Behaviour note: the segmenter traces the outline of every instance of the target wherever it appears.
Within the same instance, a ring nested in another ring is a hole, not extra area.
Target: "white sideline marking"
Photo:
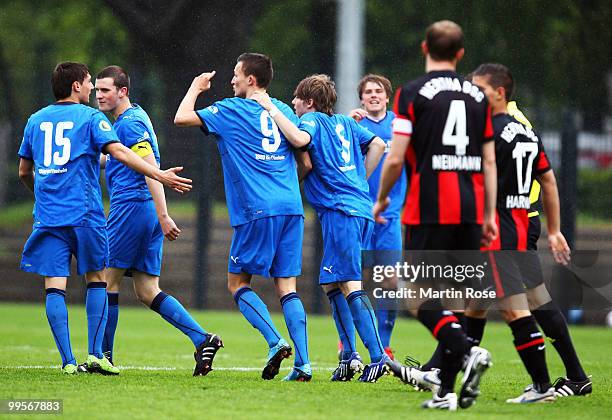
[[[118,368],[125,370],[157,371],[164,371],[193,370],[190,368],[182,368],[159,366],[123,366],[119,365]],[[18,370],[31,369],[57,369],[61,368],[61,365],[18,365],[16,366],[1,366],[2,369],[14,369]],[[214,371],[242,371],[246,372],[255,371],[261,371],[262,367],[214,367]],[[322,370],[334,370],[336,367],[319,368]],[[290,367],[282,367],[281,370],[285,370],[287,371],[291,369]]]

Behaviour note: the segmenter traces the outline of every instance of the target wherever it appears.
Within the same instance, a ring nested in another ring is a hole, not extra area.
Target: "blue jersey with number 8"
[[[116,142],[118,138],[107,118],[99,111],[88,106],[71,102],[62,102],[47,106],[30,117],[25,128],[23,140],[18,153],[19,157],[34,161],[35,183],[34,228],[68,226],[97,227],[106,225],[101,198],[99,157],[105,144]]]
[[[204,109],[196,111],[203,123],[203,132],[216,134],[217,144],[222,161],[226,198],[231,225],[236,226],[265,217],[285,215],[303,215],[303,208],[299,188],[296,163],[293,154],[294,150],[280,131],[266,110],[253,100],[234,97],[219,101]],[[286,104],[272,98],[272,101],[284,115],[297,124],[297,117]]]

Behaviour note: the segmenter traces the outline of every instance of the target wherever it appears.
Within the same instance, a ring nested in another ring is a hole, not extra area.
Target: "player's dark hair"
[[[315,109],[320,112],[330,115],[333,115],[333,108],[337,100],[337,96],[335,88],[335,84],[328,75],[322,74],[314,74],[303,79],[295,89],[294,96],[302,100],[307,100],[312,99]]]
[[[495,89],[502,87],[505,89],[505,97],[506,101],[510,101],[514,92],[514,80],[511,72],[505,65],[497,63],[486,63],[480,65],[477,69],[472,72],[472,76],[488,76],[488,83]]]
[[[441,61],[446,61],[453,60],[458,52],[464,47],[464,36],[461,27],[456,23],[449,20],[443,20],[434,23],[427,28],[426,33],[426,44],[430,55],[434,60]]]
[[[75,81],[83,84],[83,82],[89,73],[89,69],[85,64],[73,62],[63,62],[56,65],[52,74],[51,83],[53,92],[56,99],[59,100],[69,97],[72,93],[72,86]]]
[[[257,86],[261,88],[267,88],[271,83],[273,76],[273,68],[271,59],[265,55],[257,53],[243,53],[238,57],[237,62],[242,62],[242,70],[246,76],[254,76],[257,81]]]
[[[98,79],[109,78],[113,78],[113,84],[119,89],[126,87],[129,95],[130,85],[130,78],[128,74],[122,67],[114,65],[106,67],[100,71],[96,77]]]
[[[392,86],[390,81],[385,77],[381,75],[373,74],[366,74],[360,81],[358,85],[358,93],[360,100],[367,83],[370,82],[377,84],[384,88],[385,91],[388,98],[392,98]]]

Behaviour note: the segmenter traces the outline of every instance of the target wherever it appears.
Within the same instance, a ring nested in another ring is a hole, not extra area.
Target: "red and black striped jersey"
[[[401,87],[396,93],[394,103],[395,118],[393,129],[395,134],[411,135],[411,140],[406,153],[406,160],[410,166],[409,185],[402,222],[409,225],[430,224],[482,224],[484,212],[484,180],[482,170],[482,145],[493,138],[490,108],[483,92],[475,85],[463,79],[455,71],[433,71]]]
[[[529,225],[528,214],[530,206],[530,193],[532,182],[535,178],[551,169],[550,164],[541,141],[534,131],[508,114],[498,114],[493,117],[498,181],[497,202],[497,212],[496,217],[499,230],[498,239],[492,243],[489,249],[526,250],[528,242],[528,229]]]

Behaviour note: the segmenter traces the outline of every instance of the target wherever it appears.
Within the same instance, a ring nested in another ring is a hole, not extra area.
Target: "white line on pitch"
[[[119,369],[130,370],[155,371],[167,371],[188,370],[192,370],[189,368],[182,368],[159,366],[123,366],[119,365]],[[1,366],[2,369],[17,369],[21,370],[28,369],[57,369],[61,367],[60,365],[18,365],[16,366]],[[219,371],[261,371],[261,367],[215,367],[214,370]],[[327,367],[325,368],[318,368],[322,370],[333,370],[333,367]],[[289,370],[289,367],[285,367],[280,370]]]

